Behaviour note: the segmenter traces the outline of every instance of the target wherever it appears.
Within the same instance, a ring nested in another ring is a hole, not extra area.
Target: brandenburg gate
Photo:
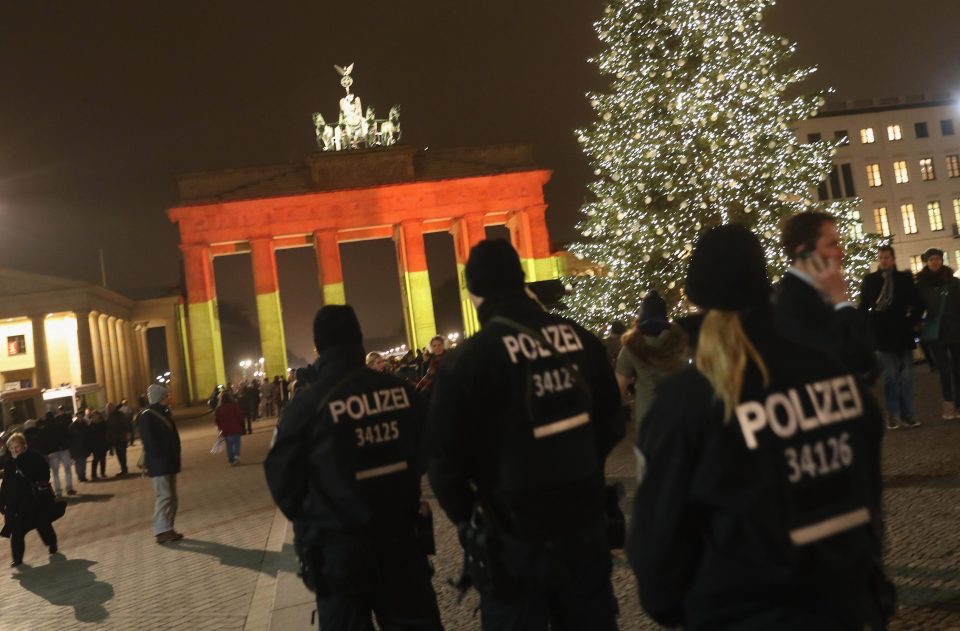
[[[558,278],[558,267],[550,248],[543,191],[551,172],[535,167],[530,146],[514,145],[437,151],[396,145],[376,148],[318,152],[307,157],[303,163],[189,174],[178,177],[181,204],[168,211],[168,217],[178,225],[185,270],[190,364],[194,398],[203,398],[226,378],[218,314],[213,258],[241,253],[251,254],[262,355],[267,375],[283,374],[288,367],[275,255],[280,248],[314,247],[324,304],[344,304],[348,299],[341,268],[340,243],[389,238],[395,243],[407,340],[411,349],[426,346],[436,329],[423,235],[443,231],[453,236],[465,333],[469,335],[478,329],[477,317],[467,295],[463,269],[471,247],[485,237],[485,227],[505,225],[522,260],[528,282]]]

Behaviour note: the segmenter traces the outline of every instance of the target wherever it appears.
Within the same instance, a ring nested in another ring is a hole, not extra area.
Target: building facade
[[[859,197],[862,202],[854,217],[857,230],[892,237],[899,267],[917,272],[922,267],[921,254],[931,246],[945,251],[945,262],[955,269],[960,268],[960,137],[960,101],[947,95],[930,97],[912,97],[830,103],[814,118],[798,123],[796,128],[800,141],[811,142],[823,139],[847,138],[835,157],[833,170],[817,192],[820,200]]]
[[[437,150],[399,146],[382,149],[313,153],[301,163],[189,174],[179,178],[181,204],[167,212],[179,231],[185,271],[192,398],[205,397],[226,380],[213,263],[214,257],[247,254],[251,257],[261,349],[267,375],[283,375],[288,368],[275,251],[285,248],[314,248],[324,304],[345,304],[350,294],[343,282],[339,245],[349,242],[389,238],[395,245],[405,328],[409,348],[423,348],[437,332],[423,235],[446,232],[453,239],[465,334],[470,335],[479,328],[477,315],[467,295],[464,268],[471,247],[484,238],[488,226],[506,226],[521,259],[528,282],[556,279],[561,271],[552,252],[545,217],[544,186],[552,174],[534,165],[532,148],[523,144]]]
[[[0,387],[5,390],[28,388],[48,388],[62,385],[101,384],[109,402],[139,396],[153,380],[147,336],[147,329],[164,326],[173,394],[181,403],[187,400],[185,369],[181,351],[182,342],[177,314],[182,309],[179,296],[136,301],[99,286],[84,282],[0,268],[0,339],[6,345],[0,353]]]

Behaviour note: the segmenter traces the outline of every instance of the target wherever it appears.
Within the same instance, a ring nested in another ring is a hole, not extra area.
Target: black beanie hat
[[[518,254],[511,244],[501,239],[487,239],[480,242],[472,248],[465,269],[466,283],[470,292],[476,296],[485,298],[508,295],[522,291],[524,286],[524,274]]]
[[[318,353],[334,346],[362,345],[363,341],[361,329],[355,313],[352,307],[348,305],[327,305],[318,310],[315,316],[313,324],[314,340],[315,346]]]
[[[704,309],[716,309],[730,311],[739,311],[769,299],[770,287],[766,271],[766,261],[760,241],[750,230],[740,224],[725,224],[711,229],[700,236],[692,254],[686,278],[686,295],[695,304]]]

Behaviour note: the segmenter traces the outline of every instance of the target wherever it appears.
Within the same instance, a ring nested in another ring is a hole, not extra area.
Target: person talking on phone
[[[663,380],[639,431],[637,446],[641,467],[627,551],[643,607],[658,624],[694,631],[702,629],[850,630],[883,629],[894,609],[895,595],[882,566],[882,487],[880,453],[883,424],[879,408],[858,379],[840,362],[817,349],[790,341],[774,326],[764,252],[759,239],[744,226],[729,224],[711,229],[697,240],[687,272],[685,294],[704,313],[693,365]]]
[[[837,358],[850,370],[868,381],[875,379],[878,373],[875,356],[876,347],[869,324],[863,315],[850,300],[848,284],[843,275],[844,248],[834,218],[826,212],[808,211],[787,218],[783,223],[781,241],[791,265],[775,289],[773,301],[775,318],[779,330],[786,338],[799,344],[817,349]]]

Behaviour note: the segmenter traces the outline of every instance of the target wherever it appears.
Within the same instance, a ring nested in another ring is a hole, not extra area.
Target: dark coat
[[[29,447],[17,458],[12,458],[5,464],[3,482],[0,488],[0,512],[4,513],[5,523],[2,536],[8,536],[12,532],[26,532],[35,528],[40,523],[49,522],[53,499],[53,495],[49,488],[50,468],[45,457]],[[34,491],[37,485],[42,489]]]
[[[775,289],[773,298],[774,316],[778,332],[785,338],[799,345],[818,350],[835,358],[851,371],[870,380],[878,374],[875,356],[876,345],[864,315],[851,305],[837,309],[826,301],[814,287],[793,273],[787,272]]]
[[[947,266],[943,266],[939,272],[935,274],[926,267],[916,276],[917,288],[923,300],[926,319],[939,317],[940,321],[938,342],[947,344],[960,343],[960,280],[953,276],[953,270]]]
[[[264,463],[267,484],[278,507],[293,522],[298,545],[320,545],[331,535],[349,534],[372,538],[412,538],[421,495],[421,435],[425,413],[422,402],[412,386],[389,374],[365,368],[363,347],[337,346],[324,351],[318,359],[316,381],[298,393],[284,409],[274,444]]]
[[[106,441],[108,445],[125,444],[129,442],[133,434],[132,425],[130,419],[122,412],[118,408],[111,412],[106,421]]]
[[[140,412],[138,422],[144,453],[144,464],[150,478],[178,474],[181,469],[181,446],[179,433],[175,424],[171,419],[170,410],[161,404],[154,404]]]
[[[71,446],[70,426],[72,419],[69,414],[61,414],[54,417],[50,424],[51,441],[56,445],[56,451],[69,450]]]
[[[879,351],[895,353],[902,353],[915,348],[915,328],[919,323],[924,310],[923,301],[913,281],[912,275],[908,271],[893,270],[893,302],[886,310],[876,311],[875,306],[884,284],[882,271],[878,270],[865,276],[861,286],[859,310],[866,312]]]
[[[444,357],[438,372],[427,425],[428,476],[440,505],[455,524],[465,523],[481,500],[504,520],[504,529],[534,542],[582,531],[603,519],[604,461],[625,431],[619,390],[607,352],[600,340],[574,322],[543,311],[529,298],[523,296],[484,302],[478,313],[483,329]],[[540,335],[563,356],[562,360],[545,350],[528,334],[494,318],[505,317]]]
[[[104,454],[108,451],[107,432],[107,427],[106,422],[102,420],[90,422],[85,433],[86,448],[87,452],[96,455]]]
[[[747,364],[739,406],[729,419],[708,380],[693,366],[663,381],[639,433],[638,444],[644,471],[636,496],[627,553],[637,578],[642,606],[661,625],[691,629],[882,629],[893,610],[893,591],[882,570],[880,443],[883,431],[882,417],[872,395],[836,360],[811,348],[792,343],[774,330],[767,314],[765,322],[743,322],[746,333],[763,358],[771,377],[766,387],[754,363]],[[847,525],[842,528],[833,517],[845,518]],[[829,397],[814,395],[829,388]]]
[[[81,419],[75,419],[70,423],[69,428],[70,443],[69,448],[70,454],[73,459],[85,459],[90,453],[87,448],[87,441],[86,436],[88,429],[86,422]]]

